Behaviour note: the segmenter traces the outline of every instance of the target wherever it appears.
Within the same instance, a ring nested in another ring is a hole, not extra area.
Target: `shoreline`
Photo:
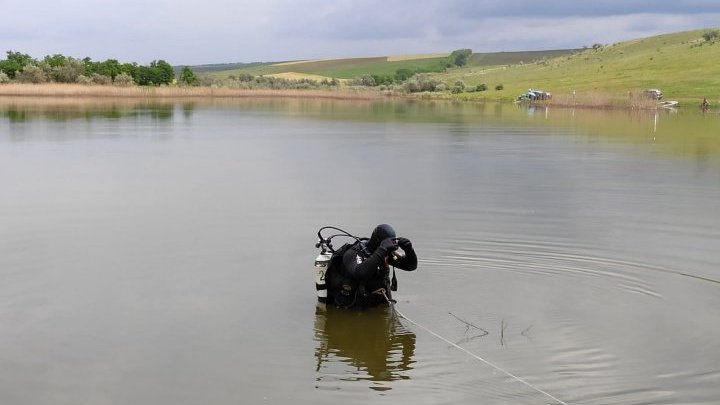
[[[660,110],[665,108],[658,101],[635,96],[623,99],[608,93],[594,92],[572,97],[563,94],[555,99],[520,103],[502,98],[482,97],[471,95],[454,95],[443,93],[417,93],[407,94],[360,88],[314,89],[250,89],[223,87],[191,87],[165,86],[161,87],[96,85],[49,83],[38,84],[18,83],[0,84],[0,100],[72,100],[83,99],[108,101],[153,99],[154,100],[177,100],[265,98],[318,99],[353,101],[368,101],[388,99],[400,99],[418,101],[446,101],[453,102],[522,104],[531,106],[544,107],[619,110]],[[682,99],[677,108],[690,108],[695,104]]]
[[[0,85],[0,98],[104,98],[141,99],[146,98],[161,99],[224,98],[249,98],[253,97],[272,98],[317,98],[347,100],[365,100],[387,98],[385,94],[372,90],[342,89],[248,89],[221,87],[149,87],[136,86],[122,87],[106,85],[61,84],[57,83],[39,84],[28,84],[12,83]]]

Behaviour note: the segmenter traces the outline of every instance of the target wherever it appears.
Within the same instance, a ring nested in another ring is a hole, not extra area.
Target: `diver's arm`
[[[400,237],[402,238],[398,238],[398,244],[400,248],[404,251],[405,255],[401,256],[397,259],[394,259],[392,255],[391,256],[390,264],[397,268],[407,271],[414,271],[417,267],[417,256],[411,242],[408,239]]]
[[[389,237],[387,240],[382,242],[378,248],[366,259],[363,260],[363,258],[357,250],[353,249],[348,250],[343,257],[343,263],[349,274],[356,280],[363,281],[368,279],[377,273],[379,266],[384,265],[384,261],[388,254],[388,250],[392,249],[393,243]]]

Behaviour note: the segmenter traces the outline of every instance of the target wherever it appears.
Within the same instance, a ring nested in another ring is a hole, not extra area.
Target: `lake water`
[[[526,106],[432,102],[292,100],[230,100],[206,102],[121,102],[74,100],[0,99],[0,402],[13,405],[72,404],[554,404],[635,404],[718,404],[720,392],[720,115],[686,109],[654,112],[535,109]],[[322,307],[316,303],[313,273],[317,229],[330,224],[364,237],[384,221],[412,240],[420,259],[418,271],[398,274],[397,309],[415,324],[385,308],[358,313]]]

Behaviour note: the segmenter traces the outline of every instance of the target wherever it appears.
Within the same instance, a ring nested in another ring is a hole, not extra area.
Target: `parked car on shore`
[[[552,98],[552,94],[550,92],[546,92],[541,90],[537,90],[529,89],[527,93],[524,93],[517,97],[516,101],[530,101],[545,100],[549,100]]]
[[[661,91],[658,89],[648,89],[643,91],[643,95],[651,99],[658,100],[662,99],[663,95]]]

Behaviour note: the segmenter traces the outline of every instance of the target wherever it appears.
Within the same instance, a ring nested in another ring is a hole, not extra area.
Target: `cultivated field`
[[[274,75],[291,72],[341,79],[350,79],[365,75],[393,75],[396,70],[405,68],[413,70],[422,69],[435,70],[444,61],[445,57],[419,58],[411,57],[407,59],[390,61],[388,57],[357,58],[322,60],[300,61],[289,63],[288,62],[216,72],[212,72],[215,76],[224,78],[230,75],[238,75],[244,73],[255,75]]]

